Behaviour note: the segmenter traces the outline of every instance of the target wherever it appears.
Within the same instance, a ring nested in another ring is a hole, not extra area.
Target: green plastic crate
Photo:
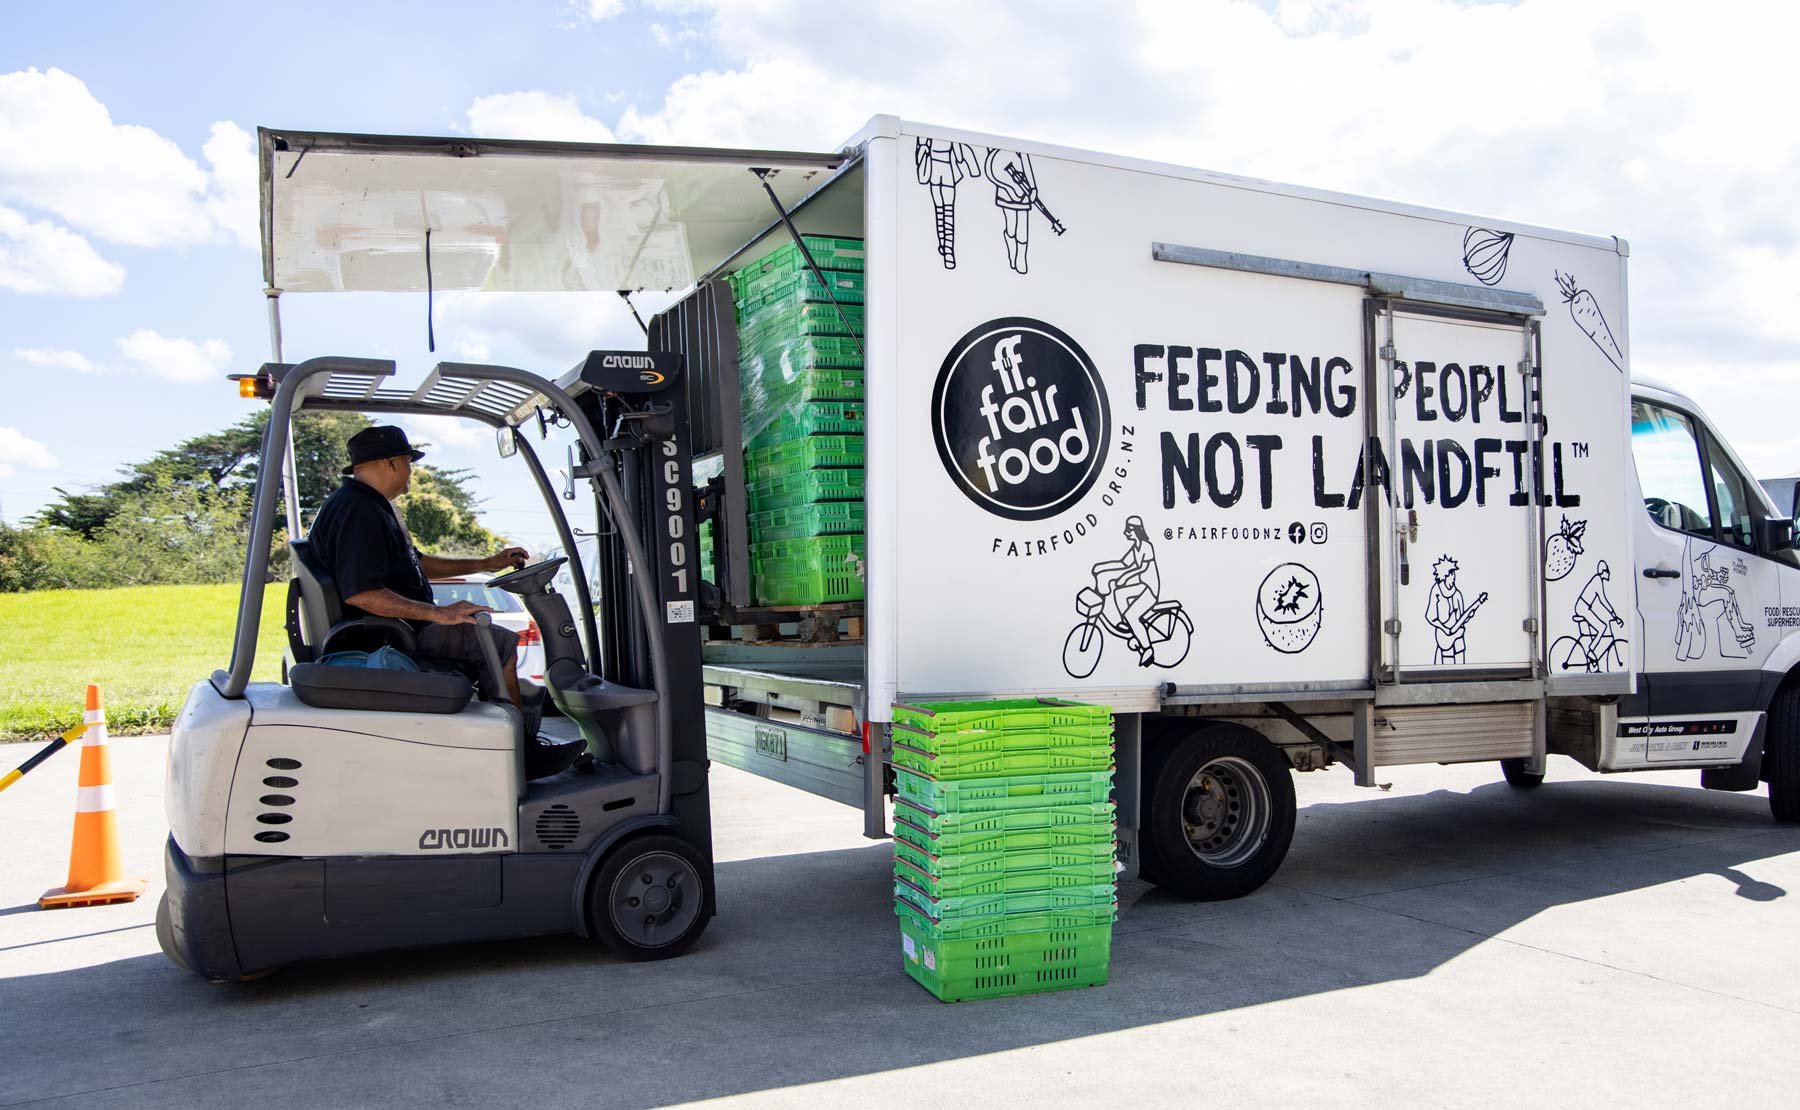
[[[862,304],[864,297],[864,276],[861,272],[825,271],[823,284],[811,270],[797,269],[754,276],[742,284],[739,304],[752,310],[772,306],[804,302],[830,302]]]
[[[935,897],[923,885],[896,877],[894,894],[938,920],[946,920],[956,917],[976,917],[1017,913],[1041,913],[1073,908],[1110,907],[1116,905],[1116,891],[1113,881],[1035,890]]]
[[[952,1002],[1003,997],[1104,985],[1109,977],[1111,926],[1103,925],[1054,930],[1008,932],[985,938],[947,939],[921,923],[930,919],[897,910],[901,925],[903,961],[907,974],[941,1001]]]
[[[1028,853],[1057,848],[1095,850],[1098,845],[1112,852],[1116,834],[1111,808],[1107,806],[1103,818],[1085,822],[1021,828],[964,828],[959,825],[945,829],[941,824],[946,818],[933,819],[915,808],[896,803],[892,830],[894,839],[929,853],[947,856],[954,854],[981,856],[1012,853]],[[1069,807],[1081,811],[1097,810],[1101,807]],[[1043,812],[1029,811],[1011,811],[1017,815]]]
[[[1111,926],[1117,919],[1117,904],[1075,907],[1029,914],[1017,913],[984,917],[955,917],[938,919],[908,901],[896,898],[895,914],[903,918],[911,918],[916,928],[935,938],[950,940],[966,940],[1024,933]]]
[[[922,703],[917,705],[897,704],[893,706],[893,721],[933,733],[978,730],[1069,728],[1099,728],[1103,723],[1107,734],[1111,735],[1111,707],[1051,699],[1024,699]]]
[[[1092,804],[1110,800],[1113,779],[1111,771],[1023,775],[994,778],[939,781],[906,769],[896,767],[896,785],[900,799],[932,814],[961,813]]]
[[[759,327],[739,332],[739,367],[786,363],[849,368],[858,368],[865,365],[865,351],[858,341],[848,336],[819,336],[798,334],[786,329],[766,329]]]
[[[784,405],[807,401],[863,401],[865,382],[864,371],[859,367],[847,367],[782,364],[755,381],[764,404]]]
[[[712,534],[712,521],[704,521],[697,527],[696,540],[701,571],[701,576],[705,581],[715,581],[714,572]]]
[[[1009,870],[988,874],[960,874],[937,876],[900,858],[897,852],[894,869],[896,879],[913,884],[944,905],[957,900],[997,894],[1024,894],[1073,887],[1093,886],[1112,883],[1116,877],[1112,860],[1076,867],[1057,867],[1028,870]]]
[[[864,334],[865,310],[862,304],[839,304],[802,302],[760,306],[739,306],[738,325],[741,346],[743,333],[748,330],[764,329],[789,335],[829,335]]]
[[[765,448],[782,446],[796,439],[807,437],[846,436],[861,439],[865,429],[865,411],[862,401],[804,401],[780,406],[768,423],[745,444],[751,455]],[[851,465],[862,465],[860,456]]]
[[[1022,774],[1042,774],[1083,771],[1106,771],[1113,766],[1113,747],[1109,741],[1073,747],[1021,750],[933,752],[905,743],[904,737],[914,735],[896,731],[892,745],[892,764],[941,780],[960,780]]]
[[[754,544],[750,552],[758,605],[805,605],[860,600],[865,596],[865,539],[860,535],[832,535]]]
[[[1045,887],[1112,881],[1116,847],[1111,841],[1066,847],[1007,852],[937,854],[897,837],[893,842],[897,875],[922,875],[936,883],[991,879],[1001,876],[1032,876],[1052,869],[1064,874],[1092,875],[1096,877],[1076,881],[1045,883]],[[947,887],[934,887],[914,877],[935,894],[952,893]],[[1031,889],[1026,879],[1015,889]]]
[[[863,533],[865,526],[865,505],[859,501],[832,501],[811,503],[750,514],[748,519],[750,538],[753,543],[806,538],[816,536]]]
[[[844,435],[795,436],[787,440],[746,452],[744,461],[747,481],[756,484],[802,471],[832,468],[862,468],[865,460],[863,437]]]
[[[864,471],[860,467],[803,471],[786,476],[747,482],[751,514],[815,502],[845,500],[862,501],[864,494]]]
[[[954,754],[1075,748],[1108,747],[1113,743],[1110,721],[1106,726],[1061,726],[1040,729],[976,730],[935,733],[900,723],[892,725],[893,742],[934,754]]]

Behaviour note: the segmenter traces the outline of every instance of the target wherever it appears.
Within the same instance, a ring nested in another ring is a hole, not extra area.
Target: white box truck
[[[1105,703],[1117,710],[1120,855],[1127,868],[1193,897],[1231,897],[1256,888],[1279,867],[1295,828],[1291,772],[1343,764],[1366,786],[1385,765],[1495,761],[1515,786],[1535,786],[1551,753],[1603,772],[1697,767],[1707,788],[1745,790],[1767,781],[1776,818],[1800,820],[1800,577],[1789,505],[1774,506],[1691,400],[1631,377],[1625,242],[877,117],[841,151],[816,153],[262,133],[271,289],[424,290],[434,260],[436,290],[688,290],[647,325],[650,348],[685,354],[695,459],[718,458],[697,502],[714,525],[718,579],[667,617],[713,627],[705,652],[711,757],[862,807],[868,835],[886,835],[890,707],[897,702],[1032,695]],[[731,295],[723,280],[801,233],[865,239],[866,600],[860,605],[774,612],[751,605],[745,538],[742,396]],[[674,536],[670,567],[697,566],[692,537]]]

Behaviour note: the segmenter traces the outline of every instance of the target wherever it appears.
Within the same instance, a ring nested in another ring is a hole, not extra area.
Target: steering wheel
[[[546,587],[556,571],[568,561],[566,557],[559,557],[532,564],[489,580],[486,584],[490,587],[502,589],[517,594],[523,594],[539,592]]]

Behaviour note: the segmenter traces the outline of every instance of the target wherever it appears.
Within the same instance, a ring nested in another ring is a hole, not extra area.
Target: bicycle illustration
[[[1606,584],[1611,581],[1610,566],[1602,559],[1577,597],[1571,618],[1577,632],[1557,637],[1550,645],[1548,659],[1553,670],[1563,672],[1579,670],[1588,673],[1606,673],[1624,669],[1624,641],[1617,636],[1617,630],[1625,626],[1625,620],[1615,609],[1606,593]]]
[[[1154,550],[1140,517],[1132,516],[1126,521],[1125,534],[1133,543],[1120,559],[1100,562],[1089,568],[1094,583],[1077,591],[1076,608],[1082,619],[1065,640],[1062,657],[1065,670],[1074,679],[1088,678],[1098,666],[1108,634],[1123,640],[1138,654],[1139,666],[1171,668],[1183,662],[1190,646],[1194,626],[1179,601],[1159,599],[1160,581]]]

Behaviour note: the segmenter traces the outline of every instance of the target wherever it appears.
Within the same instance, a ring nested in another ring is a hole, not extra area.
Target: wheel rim
[[[1182,804],[1182,817],[1190,850],[1207,865],[1223,868],[1239,866],[1252,857],[1267,839],[1273,812],[1270,790],[1261,772],[1248,761],[1237,757],[1218,757],[1203,765],[1190,780]]]
[[[699,875],[687,860],[673,853],[654,852],[639,857],[621,871],[612,886],[609,901],[610,917],[615,928],[627,941],[644,948],[662,947],[677,941],[698,918],[703,900]]]

